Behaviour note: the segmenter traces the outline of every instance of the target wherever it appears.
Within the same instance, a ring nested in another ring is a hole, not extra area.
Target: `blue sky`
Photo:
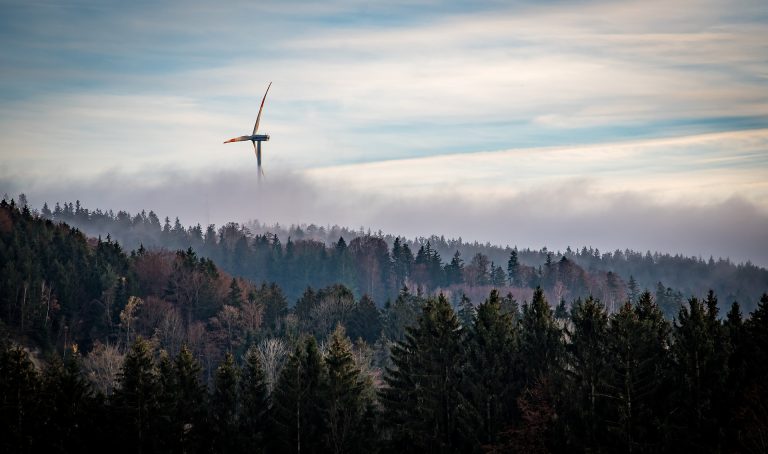
[[[763,1],[393,2],[201,2],[0,1],[0,190],[13,194],[24,191],[32,201],[78,198],[91,207],[153,209],[190,223],[258,220],[359,225],[411,235],[442,233],[498,243],[553,248],[586,244],[608,249],[630,247],[768,263],[768,91],[768,12]],[[255,161],[249,144],[222,145],[223,140],[250,132],[267,82],[274,81],[260,127],[273,138],[264,145],[266,180],[255,183]],[[639,216],[651,212],[670,221],[662,224]],[[524,222],[534,218],[553,227],[542,230]],[[614,225],[617,218],[634,219],[631,225]],[[712,219],[707,229],[692,220]]]

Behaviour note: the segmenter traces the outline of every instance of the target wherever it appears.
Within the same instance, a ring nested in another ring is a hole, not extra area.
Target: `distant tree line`
[[[403,285],[422,293],[445,292],[455,304],[463,292],[479,302],[492,288],[514,293],[520,298],[529,298],[532,290],[540,285],[552,301],[598,296],[612,312],[621,305],[624,298],[646,289],[655,293],[665,314],[674,317],[685,297],[709,288],[721,296],[724,312],[729,302],[738,301],[748,310],[753,310],[768,282],[768,270],[749,263],[735,264],[728,259],[700,258],[628,250],[602,251],[592,248],[559,251],[522,249],[467,242],[435,236],[410,240],[377,232],[311,225],[283,227],[279,225],[267,226],[254,221],[246,224],[229,223],[218,228],[213,225],[184,227],[178,218],[160,220],[153,211],[136,213],[88,210],[77,203],[66,202],[50,208],[45,204],[39,214],[45,218],[70,224],[95,237],[109,235],[129,250],[140,248],[178,250],[191,248],[200,256],[212,259],[223,271],[256,282],[276,282],[291,302],[295,301],[307,287],[320,288],[339,283],[351,289],[357,298],[367,293],[379,306],[396,297]]]

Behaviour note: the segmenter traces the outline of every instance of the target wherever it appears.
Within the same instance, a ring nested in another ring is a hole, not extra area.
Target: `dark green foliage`
[[[385,380],[386,386],[380,390],[380,401],[383,406],[386,425],[386,443],[394,451],[460,452],[476,445],[473,420],[475,416],[474,410],[462,393],[462,370],[466,362],[462,346],[460,325],[448,301],[442,295],[435,299],[429,299],[423,307],[415,326],[407,328],[405,338],[392,349],[393,367],[387,369]]]
[[[39,394],[41,386],[39,374],[30,360],[26,351],[19,347],[12,347],[3,340],[0,344],[0,422],[3,434],[0,438],[4,452],[14,452],[18,453],[35,452],[39,441],[40,419],[41,406],[46,404],[41,402]]]
[[[236,366],[232,355],[228,352],[216,371],[210,407],[211,443],[215,452],[234,452],[239,445],[238,404],[239,370]]]
[[[299,343],[283,369],[277,382],[273,393],[272,426],[275,450],[281,452],[318,452],[323,448],[326,429],[321,391],[325,373],[321,358],[317,348],[317,344],[313,337],[308,337]]]
[[[330,337],[330,343],[325,363],[327,373],[321,390],[323,406],[323,416],[325,423],[325,436],[324,451],[336,453],[355,453],[370,449],[370,444],[374,441],[373,432],[373,408],[371,384],[354,363],[351,344],[340,324]]]
[[[520,352],[524,367],[523,373],[525,385],[530,385],[544,380],[549,381],[561,370],[564,351],[564,347],[561,330],[555,322],[551,309],[545,298],[541,288],[537,288],[534,292],[531,304],[523,304],[520,331]]]
[[[608,413],[608,428],[609,444],[615,450],[639,452],[658,452],[661,448],[661,428],[667,413],[665,398],[664,374],[667,369],[670,326],[648,292],[643,292],[635,305],[626,304],[612,317],[608,333],[608,349],[609,372],[607,393],[613,401]]]
[[[404,338],[406,332],[406,328],[415,324],[419,313],[424,302],[423,298],[412,294],[404,287],[398,297],[393,303],[387,302],[384,309],[383,319],[384,325],[384,333],[387,338],[394,341],[398,341]]]
[[[671,356],[674,372],[670,374],[674,384],[674,391],[672,395],[673,414],[668,438],[673,446],[695,446],[699,451],[715,452],[721,449],[723,427],[718,424],[716,397],[723,391],[724,381],[727,376],[727,350],[723,350],[723,330],[711,297],[704,303],[695,298],[690,299],[687,306],[681,308],[676,322],[673,328],[673,342],[671,348]],[[677,427],[689,428],[681,434]]]
[[[269,401],[265,375],[258,352],[254,347],[247,352],[241,374],[239,394],[240,398],[240,411],[238,424],[241,443],[240,449],[244,452],[258,452],[263,448],[268,421]]]
[[[518,252],[516,246],[511,252],[507,264],[507,277],[508,281],[511,286],[519,286],[522,284],[520,276],[520,266],[518,258]]]
[[[571,309],[570,326],[567,333],[570,341],[566,346],[566,359],[565,378],[567,394],[562,397],[568,416],[568,445],[580,450],[591,448],[599,450],[605,445],[604,434],[604,427],[606,420],[606,409],[610,403],[606,400],[609,396],[607,383],[608,375],[608,317],[602,304],[591,297],[583,301],[577,300]]]
[[[372,299],[365,295],[354,307],[350,315],[347,325],[350,338],[355,339],[361,338],[369,344],[375,343],[382,333],[382,316],[379,310],[375,305]]]
[[[98,447],[97,441],[104,441],[92,431],[101,423],[97,419],[102,416],[100,403],[94,396],[91,386],[81,374],[78,355],[71,351],[65,361],[54,355],[43,373],[40,392],[41,406],[47,409],[41,414],[43,418],[41,430],[46,435],[40,439],[48,442],[44,448],[46,452],[57,452],[90,451],[89,447]]]
[[[473,323],[467,326],[468,332],[466,343],[468,359],[467,376],[465,383],[474,408],[478,413],[482,422],[478,435],[483,445],[496,443],[499,432],[511,421],[516,409],[515,399],[520,386],[518,350],[518,333],[511,315],[502,311],[500,298],[497,291],[493,290],[487,300],[479,306]]]
[[[112,397],[112,407],[116,415],[116,423],[119,430],[120,442],[119,446],[122,452],[150,452],[158,450],[161,437],[159,430],[160,401],[161,385],[152,358],[151,344],[139,337],[133,344],[125,359],[119,378],[119,386]]]

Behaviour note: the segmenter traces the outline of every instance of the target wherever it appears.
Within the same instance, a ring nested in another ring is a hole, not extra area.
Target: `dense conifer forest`
[[[90,211],[70,203],[33,212],[27,205],[3,200],[0,204],[0,423],[2,452],[505,452],[765,452],[768,448],[768,303],[766,270],[753,265],[628,251],[607,254],[588,249],[560,252],[507,249],[435,238],[412,239],[310,226],[262,231],[264,226],[183,227],[144,213]]]

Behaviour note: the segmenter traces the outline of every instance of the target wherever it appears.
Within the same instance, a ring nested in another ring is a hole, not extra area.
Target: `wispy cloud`
[[[440,232],[496,241],[533,244],[590,243],[604,247],[669,248],[686,252],[747,258],[749,251],[726,230],[730,227],[752,241],[764,240],[756,226],[765,227],[768,172],[768,13],[762,0],[523,2],[391,2],[376,4],[342,0],[327,2],[236,2],[224,7],[203,2],[128,3],[4,1],[0,25],[0,180],[8,192],[23,190],[39,198],[93,198],[92,206],[138,208],[167,195],[167,214],[217,222],[255,217],[284,222],[302,221],[370,225],[410,234]],[[221,145],[222,140],[250,131],[261,95],[269,80],[274,81],[261,127],[273,136],[264,149],[268,179],[255,187],[250,144]],[[707,216],[720,216],[709,233],[691,236],[686,233]],[[746,230],[726,223],[743,216]],[[624,241],[610,241],[614,232],[624,232]],[[660,220],[651,226],[637,212]],[[499,219],[478,225],[476,219]]]

